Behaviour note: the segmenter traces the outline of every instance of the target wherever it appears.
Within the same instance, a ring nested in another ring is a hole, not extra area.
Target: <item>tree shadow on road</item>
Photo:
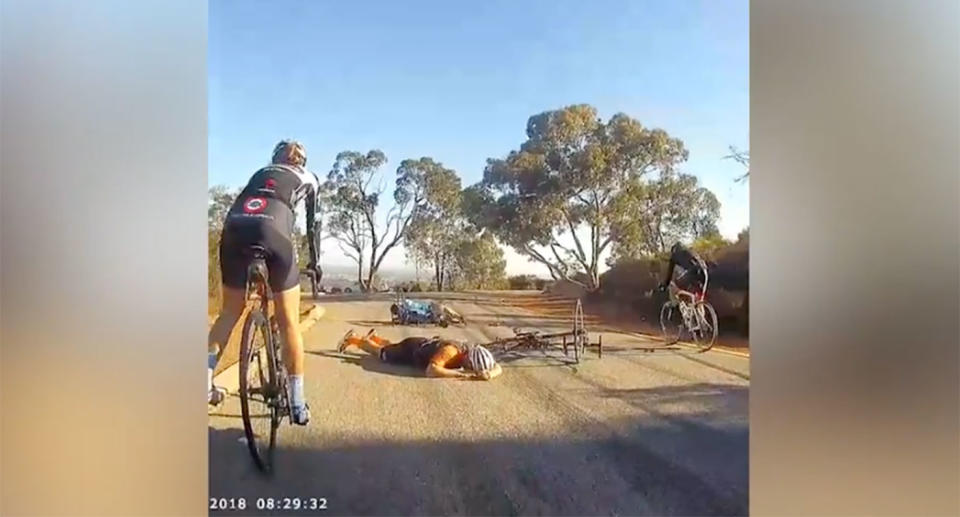
[[[397,326],[390,320],[348,320],[347,323],[354,325],[370,327],[378,327]]]
[[[376,357],[366,354],[357,355],[344,353],[332,352],[327,352],[305,351],[306,354],[316,355],[331,358],[340,359],[342,363],[350,365],[358,366],[370,372],[405,377],[424,377],[423,373],[415,368],[402,365],[396,365],[383,362]]]
[[[355,439],[349,430],[336,433],[319,431],[321,437],[305,446],[290,437],[291,432],[281,428],[273,478],[265,478],[255,470],[239,430],[210,430],[210,497],[246,497],[250,507],[258,497],[326,497],[329,509],[314,514],[344,515],[745,515],[748,510],[748,432],[745,413],[746,387],[728,385],[698,384],[648,389],[612,390],[603,388],[590,391],[599,398],[619,398],[641,409],[636,415],[604,421],[581,419],[577,410],[560,416],[571,419],[566,432],[510,438],[457,438],[457,431],[448,429],[430,440]],[[683,413],[670,408],[681,402],[691,408]],[[460,428],[466,430],[483,423],[475,422]],[[738,418],[728,418],[728,411],[737,411]]]

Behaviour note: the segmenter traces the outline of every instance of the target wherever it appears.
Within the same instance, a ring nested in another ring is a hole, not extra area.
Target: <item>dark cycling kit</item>
[[[220,262],[223,284],[232,288],[243,288],[246,284],[246,276],[249,259],[247,251],[252,244],[262,246],[267,252],[266,262],[271,290],[284,291],[299,285],[299,272],[296,247],[292,240],[295,218],[295,209],[301,201],[305,201],[309,240],[311,265],[317,264],[317,253],[315,225],[315,212],[319,181],[313,173],[297,166],[281,164],[271,164],[256,172],[234,202],[226,217],[220,247]]]
[[[678,266],[682,267],[686,272],[680,277],[686,279],[686,284],[696,288],[700,288],[706,280],[706,275],[708,264],[696,254],[677,242],[672,248],[667,270],[663,282],[658,286],[662,289],[668,285],[673,276],[674,268]]]
[[[432,362],[438,362],[440,367],[457,368],[461,366],[466,354],[468,347],[458,342],[436,337],[429,338],[425,337],[408,337],[397,343],[385,346],[380,351],[380,359],[385,362],[396,364],[410,365],[421,369],[425,368]]]

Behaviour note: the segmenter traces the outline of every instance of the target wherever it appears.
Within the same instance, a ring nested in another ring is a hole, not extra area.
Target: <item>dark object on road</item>
[[[464,317],[452,309],[436,302],[406,298],[404,293],[398,292],[394,302],[390,308],[392,323],[400,325],[412,325],[435,324],[445,328],[451,323],[461,325],[465,324]]]

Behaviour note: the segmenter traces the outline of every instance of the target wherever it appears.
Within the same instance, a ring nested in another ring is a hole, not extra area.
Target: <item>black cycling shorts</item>
[[[413,366],[420,368],[425,368],[431,358],[443,344],[441,340],[423,337],[409,337],[397,343],[383,347],[380,351],[380,357],[381,361],[393,364],[397,364]]]
[[[300,282],[296,251],[293,243],[287,235],[268,220],[253,218],[230,218],[224,226],[220,247],[220,263],[223,285],[233,288],[243,289],[247,281],[247,269],[251,260],[248,250],[251,245],[261,245],[266,251],[266,265],[268,269],[268,282],[274,292],[285,291],[298,286]]]

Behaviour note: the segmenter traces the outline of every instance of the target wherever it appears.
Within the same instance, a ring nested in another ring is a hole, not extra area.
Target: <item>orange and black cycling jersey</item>
[[[386,362],[397,364],[407,364],[423,369],[431,365],[449,369],[456,369],[462,367],[465,361],[467,348],[457,342],[437,337],[409,337],[395,343],[376,335],[364,337],[355,336],[348,338],[348,343],[359,346],[365,339],[373,342],[380,350],[379,358]]]
[[[441,346],[430,358],[428,365],[433,365],[439,367],[450,369],[456,369],[462,367],[467,354],[457,344],[447,343]]]
[[[403,342],[413,342],[414,347],[413,358],[415,366],[421,368],[425,368],[432,364],[433,365],[451,369],[461,368],[467,353],[454,341],[432,338],[408,338]]]

